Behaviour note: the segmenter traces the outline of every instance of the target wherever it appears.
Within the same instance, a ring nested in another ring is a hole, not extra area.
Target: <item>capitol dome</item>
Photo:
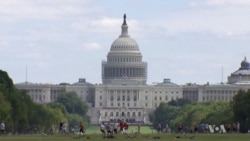
[[[117,39],[112,43],[110,51],[112,52],[113,51],[122,51],[126,52],[129,51],[127,52],[132,51],[139,51],[139,47],[135,40],[133,38],[127,37],[121,37]]]
[[[110,50],[111,52],[115,51],[116,52],[139,52],[139,47],[136,41],[128,35],[128,27],[126,21],[126,15],[124,15],[124,20],[122,25],[121,28],[122,31],[121,34],[118,39],[115,40],[112,44]]]
[[[126,16],[124,13],[123,22],[123,23],[121,27],[121,34],[111,45],[111,46],[110,50],[107,56],[107,61],[103,61],[102,64],[102,75],[103,83],[106,84],[129,84],[127,83],[134,84],[146,84],[147,74],[147,64],[146,62],[142,62],[142,56],[140,52],[139,47],[136,41],[128,35],[128,26],[126,22]]]

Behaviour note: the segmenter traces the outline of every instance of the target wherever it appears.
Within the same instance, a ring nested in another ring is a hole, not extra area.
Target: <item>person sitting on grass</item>
[[[128,124],[125,122],[124,121],[124,125],[123,128],[124,126],[123,130],[123,134],[126,134],[127,135],[128,128],[129,128]]]
[[[100,124],[100,130],[102,134],[102,135],[104,138],[106,133],[105,130],[105,126],[103,122]]]
[[[109,122],[106,126],[107,137],[111,137],[113,132],[112,133],[112,129],[110,124]]]

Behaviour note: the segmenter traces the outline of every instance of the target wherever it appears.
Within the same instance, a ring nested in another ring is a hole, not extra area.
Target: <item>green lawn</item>
[[[159,135],[155,133],[153,134],[142,134],[135,137],[131,135],[129,137],[122,135],[116,135],[114,139],[109,139],[105,138],[105,139],[99,134],[87,134],[83,137],[79,138],[79,135],[66,135],[68,136],[60,135],[23,135],[17,136],[19,135],[11,136],[0,136],[0,141],[66,141],[85,140],[93,141],[114,140],[119,140],[140,141],[151,141],[155,140],[162,141],[174,141],[178,140],[183,141],[193,141],[191,140],[198,141],[249,141],[250,139],[250,135],[248,134],[238,134],[240,135],[232,134],[195,134],[190,135],[166,134],[161,134]],[[175,136],[179,136],[181,138],[176,139]]]
[[[86,129],[86,133],[89,134],[98,134],[100,133],[99,126],[96,125],[96,126],[91,125],[91,126]],[[156,131],[151,129],[149,126],[141,126],[140,128],[140,132],[144,134],[151,134],[152,132],[155,133]],[[129,126],[129,128],[128,133],[132,133],[137,132],[138,129],[137,126]]]
[[[180,134],[182,135],[173,133],[171,134],[167,134],[163,133],[159,134],[154,130],[153,130],[148,126],[141,126],[141,134],[136,136],[135,135],[134,133],[137,132],[137,126],[131,126],[129,127],[128,136],[122,135],[121,134],[115,135],[114,139],[103,138],[100,132],[99,127],[100,126],[94,126],[92,125],[86,129],[86,133],[83,137],[75,134],[63,135],[57,135],[59,134],[51,135],[19,135],[10,135],[0,136],[0,141],[68,141],[83,140],[96,141],[113,140],[117,141],[118,140],[140,141],[172,141],[178,141],[176,140],[185,141],[250,141],[250,134]],[[175,137],[180,137],[178,138]]]

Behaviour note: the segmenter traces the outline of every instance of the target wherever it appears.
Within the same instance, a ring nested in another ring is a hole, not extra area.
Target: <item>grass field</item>
[[[137,130],[137,126],[131,126],[129,127],[128,136],[123,135],[119,134],[114,136],[114,138],[103,138],[99,130],[99,126],[91,126],[86,129],[86,131],[85,135],[81,136],[75,134],[63,135],[57,135],[59,134],[51,135],[40,134],[34,135],[10,135],[0,136],[0,141],[75,141],[79,140],[96,141],[113,140],[118,141],[116,140],[143,141],[179,141],[232,141],[250,141],[250,134],[177,134],[173,133],[169,134],[162,133],[158,134],[157,133],[154,129],[153,131],[149,126],[141,126],[140,130],[142,134],[138,135],[133,134],[138,131]]]
[[[86,129],[86,133],[89,134],[98,134],[100,133],[100,129],[99,131],[100,127],[98,126],[92,126],[94,125],[91,126]],[[155,133],[156,131],[151,129],[149,126],[141,126],[140,128],[140,132],[144,134],[148,134]],[[137,126],[129,126],[128,134],[129,133],[137,132],[138,129]]]
[[[84,140],[95,141],[112,140],[116,140],[143,141],[178,141],[176,140],[185,141],[235,141],[250,141],[250,135],[248,134],[238,134],[240,135],[232,134],[206,134],[186,135],[167,134],[163,134],[157,135],[156,133],[154,134],[142,134],[135,137],[133,136],[129,137],[122,135],[117,135],[113,138],[110,139],[101,137],[101,134],[87,134],[83,137],[79,137],[79,135],[66,135],[68,136],[60,135],[24,135],[16,136],[18,135],[12,136],[0,136],[0,141],[69,141]],[[181,138],[176,139],[175,136],[179,136]]]

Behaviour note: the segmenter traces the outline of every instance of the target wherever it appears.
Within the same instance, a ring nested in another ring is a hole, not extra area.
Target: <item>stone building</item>
[[[228,83],[232,84],[237,83],[245,83],[250,82],[250,65],[246,58],[246,56],[243,61],[242,60],[241,65],[239,69],[231,74],[228,78]]]
[[[163,79],[163,82],[150,85],[147,84],[147,63],[143,61],[139,46],[135,40],[128,35],[128,27],[126,19],[126,15],[124,15],[123,22],[121,26],[121,35],[111,44],[111,48],[107,55],[107,61],[102,61],[102,84],[93,84],[86,82],[86,78],[80,78],[78,82],[72,84],[62,83],[58,85],[52,84],[20,83],[16,84],[16,88],[26,91],[30,96],[34,102],[45,104],[55,101],[59,95],[65,92],[76,92],[79,97],[89,105],[88,115],[91,117],[91,124],[98,124],[101,122],[106,122],[123,120],[132,124],[135,123],[139,123],[150,124],[149,117],[149,113],[156,109],[160,104],[162,102],[168,103],[167,102],[181,98],[189,99],[194,102],[213,101],[231,101],[233,97],[239,89],[246,90],[250,89],[250,73],[249,64],[245,58],[241,63],[241,67],[228,77],[228,83],[210,84],[209,83],[202,85],[193,84],[179,85],[171,82],[170,79]]]

